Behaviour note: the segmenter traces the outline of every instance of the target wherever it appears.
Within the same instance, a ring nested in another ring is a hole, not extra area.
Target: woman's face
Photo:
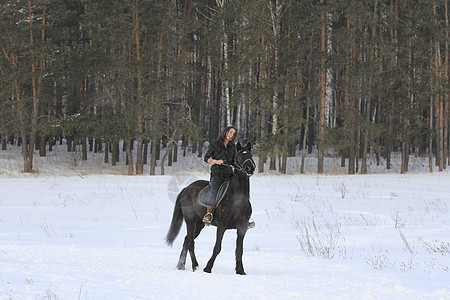
[[[233,128],[231,128],[226,134],[226,138],[228,141],[232,141],[234,139],[236,132],[237,131]]]

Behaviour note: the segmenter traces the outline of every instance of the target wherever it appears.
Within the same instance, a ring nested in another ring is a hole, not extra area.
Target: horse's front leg
[[[216,242],[213,251],[213,253],[205,268],[204,267],[204,272],[211,273],[212,268],[214,263],[217,256],[220,252],[221,250],[221,246],[223,237],[226,230],[226,228],[220,226],[217,228],[216,235]]]
[[[244,270],[242,258],[243,256],[243,243],[244,239],[247,229],[246,227],[239,227],[237,230],[237,234],[236,249],[235,253],[236,259],[236,274],[245,275],[246,275],[245,271]]]

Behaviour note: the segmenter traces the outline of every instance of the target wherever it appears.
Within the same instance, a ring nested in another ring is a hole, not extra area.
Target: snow
[[[310,299],[450,299],[450,267],[450,175],[447,171],[428,173],[426,159],[412,158],[412,172],[404,175],[372,165],[370,175],[345,175],[345,169],[338,169],[335,159],[330,158],[326,167],[336,175],[300,174],[281,175],[274,172],[254,175],[251,179],[251,199],[256,227],[248,231],[244,241],[244,266],[247,276],[236,275],[234,270],[235,230],[226,231],[220,254],[210,275],[202,271],[211,254],[215,239],[215,227],[205,228],[196,240],[196,252],[201,268],[192,273],[189,256],[185,271],[178,271],[176,267],[185,233],[184,225],[172,248],[163,243],[172,217],[174,201],[179,190],[195,179],[208,179],[208,166],[195,156],[180,157],[174,167],[166,167],[166,176],[127,176],[123,159],[116,168],[102,163],[102,154],[90,154],[88,162],[82,162],[78,153],[68,153],[60,146],[44,158],[36,157],[34,174],[23,174],[20,151],[14,147],[0,153],[0,299]]]

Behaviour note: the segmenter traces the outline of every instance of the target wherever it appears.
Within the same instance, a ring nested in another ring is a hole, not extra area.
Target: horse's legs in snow
[[[226,230],[227,229],[221,226],[217,228],[216,235],[216,242],[213,251],[213,253],[210,259],[207,264],[207,265],[204,269],[205,272],[210,273],[211,273],[212,268],[216,258],[219,253],[220,253],[221,249],[221,245],[224,234]]]
[[[190,252],[192,247],[193,250],[193,234],[194,228],[195,226],[193,221],[187,220],[186,221],[187,233],[186,237],[185,237],[177,267],[178,270],[185,270],[185,266],[187,253],[188,249]]]
[[[199,265],[196,258],[194,249],[195,245],[195,238],[197,238],[201,231],[204,227],[205,225],[202,223],[195,223],[197,224],[193,224],[194,228],[193,232],[193,236],[192,243],[188,246],[190,246],[189,249],[188,248],[190,254],[192,263],[192,268],[195,272]]]
[[[238,227],[237,232],[236,249],[235,253],[236,259],[236,274],[245,275],[246,275],[245,271],[244,270],[242,258],[243,256],[243,243],[244,239],[247,229],[246,227]]]
[[[186,235],[183,245],[182,249],[177,266],[177,269],[180,270],[185,270],[186,257],[187,253],[187,247],[188,235]]]

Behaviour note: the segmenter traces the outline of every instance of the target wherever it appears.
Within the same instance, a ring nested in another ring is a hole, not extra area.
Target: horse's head
[[[253,175],[256,168],[256,166],[251,153],[251,145],[249,142],[244,148],[238,141],[237,146],[237,152],[235,158],[235,167],[249,177]]]

